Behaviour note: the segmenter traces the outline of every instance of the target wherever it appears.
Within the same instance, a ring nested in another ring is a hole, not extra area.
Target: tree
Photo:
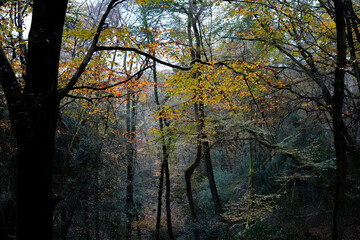
[[[162,105],[160,103],[158,91],[158,82],[156,68],[156,63],[154,63],[153,75],[154,81],[154,93],[155,103],[159,109],[158,108],[159,114],[158,120],[159,122],[160,140],[162,147],[162,158],[160,175],[159,179],[158,200],[157,219],[156,226],[156,239],[160,239],[160,228],[162,204],[162,196],[164,181],[164,174],[165,176],[165,182],[166,188],[165,192],[166,204],[167,228],[168,230],[169,238],[173,240],[175,238],[172,227],[171,213],[170,202],[171,204],[170,193],[171,189],[170,184],[169,160],[170,152],[170,143],[169,145],[170,140],[166,140],[166,138],[171,138],[171,136],[166,137],[166,133],[165,129],[169,124],[163,116],[164,113],[162,109]]]
[[[332,110],[334,141],[336,156],[336,167],[335,186],[334,209],[332,240],[339,240],[343,239],[344,227],[345,195],[346,179],[346,168],[347,164],[346,149],[345,132],[343,120],[343,107],[345,88],[345,71],[347,50],[345,16],[345,7],[352,1],[342,1],[334,0],[335,8],[336,38],[336,48],[337,48],[335,73],[334,84],[334,92],[332,98]]]
[[[358,117],[352,115],[352,109],[356,109],[358,90],[352,86],[352,82],[359,82],[355,45],[353,35],[358,36],[357,24],[357,17],[352,6],[352,1],[320,1],[316,4],[312,1],[297,1],[293,3],[262,1],[257,1],[242,6],[237,12],[252,19],[258,28],[251,30],[255,37],[239,34],[241,38],[250,41],[263,42],[273,47],[266,49],[268,53],[286,57],[288,62],[285,66],[283,60],[281,66],[272,60],[276,80],[290,76],[292,80],[280,87],[269,84],[276,89],[284,89],[295,95],[298,101],[311,101],[314,107],[323,107],[325,119],[330,115],[333,134],[334,147],[336,154],[336,164],[334,205],[333,228],[333,239],[342,239],[343,233],[343,224],[345,200],[347,155],[352,162],[358,155],[354,140],[358,134],[351,134],[352,129],[358,129]],[[308,89],[301,80],[296,82],[296,76],[306,76],[306,82],[312,85],[315,89]]]
[[[214,177],[212,163],[211,161],[210,148],[205,131],[205,107],[204,103],[202,99],[203,97],[202,92],[201,94],[202,89],[199,89],[200,93],[196,92],[194,94],[199,94],[198,101],[194,103],[194,107],[195,117],[197,124],[197,145],[198,143],[196,158],[195,162],[185,170],[185,177],[189,190],[186,192],[189,194],[191,191],[191,177],[192,173],[200,162],[200,159],[203,158],[205,162],[206,170],[206,174],[209,180],[209,186],[211,190],[213,200],[216,214],[220,215],[222,213],[222,209]],[[196,2],[189,1],[189,7],[187,12],[188,18],[188,39],[190,47],[191,57],[192,62],[197,60],[201,60],[201,51],[202,41],[198,27],[198,24],[200,24],[200,17],[203,10],[204,6],[200,5],[199,9],[197,9]],[[201,72],[195,72],[193,78],[196,79],[201,79]],[[191,195],[188,195],[190,206],[192,201],[191,199]],[[193,34],[195,39],[195,44],[193,44]],[[196,221],[196,215],[193,215],[194,220]],[[201,86],[201,80],[197,84]]]
[[[1,70],[0,74],[1,84],[5,93],[13,127],[17,141],[18,152],[17,173],[17,239],[42,236],[51,240],[52,230],[52,214],[55,204],[51,193],[52,171],[52,159],[54,151],[54,140],[59,103],[57,88],[58,67],[63,25],[64,23],[67,1],[50,2],[46,1],[34,1],[33,8],[33,18],[29,38],[25,83],[23,91],[19,84],[16,76],[4,52],[1,49],[0,62]]]
[[[24,83],[24,89],[19,83],[18,78],[7,58],[6,54],[2,49],[0,56],[0,79],[6,98],[11,118],[11,122],[17,141],[18,158],[17,167],[17,194],[16,198],[17,214],[17,235],[18,239],[36,238],[40,236],[47,239],[51,239],[52,233],[52,214],[57,201],[52,194],[52,170],[55,141],[55,133],[60,102],[73,88],[84,71],[95,51],[101,33],[105,24],[105,20],[111,10],[124,1],[111,0],[99,23],[87,54],[66,86],[58,90],[58,78],[60,51],[65,17],[68,1],[66,0],[52,2],[40,0],[35,0],[33,5],[32,20],[28,43],[28,52],[26,56],[26,67]]]
[[[136,94],[132,88],[132,86],[127,86],[126,107],[126,136],[127,140],[126,147],[127,173],[127,177],[126,184],[127,184],[126,191],[126,210],[127,222],[126,226],[127,232],[127,238],[131,240],[132,230],[132,223],[136,218],[138,214],[134,200],[134,180],[135,168],[134,168],[136,157],[136,116],[137,98]],[[137,78],[138,81],[140,79],[141,75],[140,74]]]

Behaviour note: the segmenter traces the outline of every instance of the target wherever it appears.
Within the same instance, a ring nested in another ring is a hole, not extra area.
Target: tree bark
[[[55,146],[55,132],[58,114],[59,100],[56,87],[57,83],[59,58],[67,0],[56,1],[34,0],[32,22],[29,37],[29,44],[24,91],[20,92],[18,86],[13,89],[4,89],[7,97],[12,124],[17,141],[18,154],[17,169],[17,194],[16,198],[17,212],[17,239],[36,239],[40,237],[46,239],[52,239],[52,221],[54,205],[52,197],[52,165]],[[1,79],[2,85],[6,80],[13,87],[17,85],[16,78]],[[16,91],[16,95],[11,95]]]
[[[337,40],[337,59],[335,71],[333,102],[333,123],[334,141],[336,157],[336,165],[335,188],[333,220],[332,239],[335,240],[340,240],[343,238],[344,228],[345,194],[347,158],[346,155],[346,144],[344,138],[344,125],[342,122],[342,112],[344,97],[345,81],[346,52],[347,48],[346,44],[345,3],[341,0],[334,0],[335,8],[335,12]],[[349,0],[344,2],[349,2]]]

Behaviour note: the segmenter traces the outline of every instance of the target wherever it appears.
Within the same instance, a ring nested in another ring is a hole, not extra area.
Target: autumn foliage
[[[37,221],[47,215],[45,235],[61,239],[217,239],[330,239],[356,239],[359,235],[359,193],[359,116],[360,74],[358,63],[360,41],[358,3],[350,0],[318,1],[307,0],[287,1],[252,0],[204,1],[149,0],[61,1],[66,6],[65,20],[57,36],[44,22],[38,22],[38,13],[51,5],[40,0],[28,1],[0,0],[0,133],[0,227],[0,238],[9,239],[24,236],[27,228],[35,236],[39,228],[35,222],[27,225],[17,217],[38,211]],[[33,49],[52,49],[53,38],[59,41],[58,61],[47,61],[58,73],[39,80],[31,78],[46,59],[37,59]],[[17,186],[26,185],[31,176],[37,176],[33,182],[46,182],[34,191],[37,197],[28,202]],[[42,148],[49,151],[30,164],[25,153],[37,154]],[[31,201],[36,205],[33,210],[26,210]],[[34,143],[36,139],[45,146],[41,148]],[[42,207],[40,201],[52,203]]]

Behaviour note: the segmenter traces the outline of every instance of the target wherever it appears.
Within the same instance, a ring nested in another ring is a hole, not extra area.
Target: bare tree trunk
[[[171,195],[170,180],[170,176],[168,158],[169,160],[169,154],[167,151],[165,156],[164,154],[165,175],[166,185],[166,196],[165,194],[166,200],[166,207],[167,225],[169,237],[171,240],[175,240],[175,237],[173,232],[171,216],[171,198],[170,193]],[[168,152],[168,147],[167,150]]]
[[[335,192],[334,201],[333,223],[332,240],[339,240],[343,239],[344,225],[345,197],[346,175],[347,158],[346,155],[346,144],[344,138],[344,129],[345,127],[342,121],[342,110],[343,106],[345,85],[344,80],[345,76],[346,56],[346,52],[347,48],[346,44],[345,19],[345,6],[346,2],[348,5],[350,0],[346,0],[345,3],[341,0],[334,0],[337,38],[337,61],[335,71],[335,73],[333,103],[333,126],[336,160]]]
[[[207,140],[203,140],[202,145],[204,153],[204,155],[203,155],[206,167],[207,176],[209,183],[209,185],[215,209],[215,213],[220,216],[220,214],[224,212],[223,211],[221,204],[220,198],[218,193],[216,184],[213,171],[212,162],[210,152],[210,148],[209,143]]]
[[[159,239],[159,235],[161,216],[162,197],[163,187],[164,175],[165,173],[166,189],[166,207],[167,225],[169,237],[170,239],[174,240],[175,238],[173,233],[171,215],[171,210],[170,206],[171,202],[170,195],[171,192],[170,177],[168,160],[169,158],[169,148],[166,142],[165,134],[164,129],[164,118],[159,116],[159,128],[161,136],[162,151],[162,155],[163,159],[162,160],[160,177],[159,181],[158,204],[156,230],[156,239]],[[156,62],[154,61],[153,77],[154,79],[154,93],[155,103],[160,111],[160,116],[162,115],[160,100],[159,101],[157,84],[158,84],[156,68]]]
[[[197,152],[195,161],[185,170],[186,193],[188,200],[190,211],[194,226],[194,237],[195,239],[199,239],[199,231],[197,225],[197,213],[196,213],[194,201],[192,191],[191,179],[192,175],[197,167],[199,166],[201,159],[201,143],[198,142],[197,147]],[[202,141],[199,138],[198,141]]]
[[[246,225],[246,227],[249,227],[253,220],[252,217],[253,199],[254,191],[254,178],[253,159],[253,141],[250,141],[249,158],[249,190],[248,203],[248,207],[247,212],[248,210],[248,215]]]
[[[40,237],[46,239],[52,239],[53,215],[55,204],[52,197],[52,168],[55,145],[55,133],[60,99],[57,95],[57,83],[59,59],[63,27],[67,3],[67,0],[55,1],[39,1],[34,1],[32,21],[29,37],[29,50],[27,58],[25,85],[24,92],[20,91],[15,75],[11,76],[12,69],[8,68],[8,64],[4,53],[2,52],[0,58],[0,78],[7,100],[13,128],[16,136],[18,149],[17,174],[17,193],[16,197],[17,213],[17,239],[36,239]]]
[[[160,239],[161,218],[162,206],[162,199],[163,189],[164,177],[164,173],[165,165],[162,161],[160,174],[159,178],[158,195],[157,199],[158,203],[157,208],[157,217],[156,224],[155,237],[157,240]]]

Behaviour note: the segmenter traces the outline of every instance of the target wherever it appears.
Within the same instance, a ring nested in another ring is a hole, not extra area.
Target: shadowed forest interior
[[[0,0],[0,239],[110,240],[130,239],[227,240],[290,240],[360,239],[360,73],[358,57],[360,53],[360,2],[355,0],[66,0]]]

